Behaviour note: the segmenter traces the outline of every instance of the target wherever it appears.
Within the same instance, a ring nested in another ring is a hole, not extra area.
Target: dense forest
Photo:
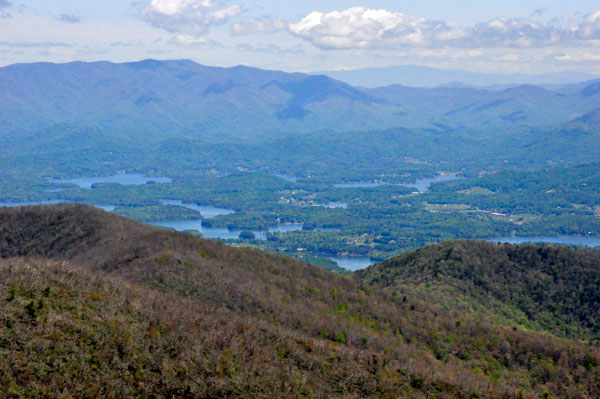
[[[525,85],[504,90],[461,88],[418,89],[395,86],[372,89],[356,88],[330,78],[245,68],[210,68],[187,61],[145,61],[125,64],[91,63],[17,65],[0,69],[0,82],[6,82],[5,99],[23,98],[29,109],[12,100],[0,112],[0,124],[13,133],[0,135],[0,203],[59,201],[81,202],[115,208],[115,213],[145,222],[200,220],[205,227],[262,232],[284,224],[303,224],[303,231],[269,234],[267,240],[253,240],[249,234],[229,242],[305,258],[330,268],[329,257],[350,255],[383,260],[420,247],[449,239],[518,236],[598,236],[600,232],[600,171],[599,82],[589,82],[556,91]],[[89,190],[57,179],[116,175],[123,172],[173,178],[171,182],[132,186],[113,183],[96,183]],[[233,209],[235,213],[210,218],[184,206],[164,205],[164,199]],[[429,188],[416,185],[423,178],[440,179]],[[364,183],[365,187],[339,187],[341,183]],[[224,117],[219,102],[235,118]],[[326,207],[331,202],[344,204],[337,208]],[[58,86],[71,93],[56,92]],[[137,94],[155,93],[148,98]]]
[[[445,242],[420,249],[357,272],[356,277],[362,281],[424,298],[435,298],[438,302],[460,311],[485,310],[489,317],[502,318],[512,324],[521,324],[540,330],[547,330],[559,335],[578,338],[600,343],[600,252],[556,246],[496,244],[483,241],[458,240]]]
[[[299,247],[318,264],[324,264],[327,257],[342,255],[367,256],[382,260],[419,247],[449,239],[464,238],[526,237],[571,235],[576,236],[596,236],[600,233],[599,164],[588,164],[574,167],[556,167],[535,171],[501,171],[468,178],[448,174],[437,176],[442,180],[421,191],[406,184],[415,184],[409,180],[402,185],[382,181],[361,187],[350,187],[315,181],[307,178],[290,179],[263,172],[240,171],[213,175],[175,176],[172,182],[159,184],[124,185],[113,183],[96,183],[90,189],[46,179],[6,178],[0,186],[0,199],[8,204],[26,201],[70,201],[113,206],[116,213],[145,222],[172,221],[202,219],[202,225],[209,228],[222,228],[234,231],[262,231],[285,224],[303,225],[302,231],[267,233],[267,240],[237,239],[230,243],[249,245],[297,257]],[[210,205],[230,209],[235,212],[210,218],[193,209],[186,208],[186,204]],[[181,205],[165,205],[162,199],[176,199],[182,201]]]
[[[0,298],[4,303],[0,310],[0,380],[9,396],[55,396],[58,392],[77,396],[134,397],[316,397],[573,398],[594,397],[600,395],[600,352],[595,341],[570,338],[594,333],[598,297],[597,270],[600,254],[592,251],[523,246],[517,247],[467,242],[444,243],[375,266],[356,276],[340,276],[292,258],[251,249],[233,248],[216,241],[165,231],[83,205],[72,204],[0,209]],[[495,300],[510,303],[511,292],[518,292],[524,306],[534,306],[543,294],[558,301],[548,303],[561,318],[561,327],[572,326],[573,332],[558,331],[538,318],[536,329],[517,321],[507,325],[483,311],[473,312],[436,302],[436,296],[420,296],[421,284],[432,285],[443,274],[462,283],[455,298],[481,300],[477,287],[487,283]],[[504,296],[501,287],[524,277],[549,276],[533,286],[527,278]],[[426,261],[448,253],[451,260],[430,274]],[[422,278],[399,280],[403,272],[423,263],[425,270]],[[509,256],[512,276],[494,277],[504,256]],[[558,300],[573,292],[588,314]],[[584,284],[573,276],[591,277],[592,281]],[[472,258],[460,250],[474,247]],[[464,272],[474,269],[470,279]]]
[[[368,90],[325,77],[244,67],[226,68],[207,67],[188,60],[168,61],[149,60],[127,63],[23,64],[0,68],[1,95],[0,124],[6,134],[0,135],[0,203],[71,201],[111,207],[118,214],[146,222],[201,220],[204,227],[262,232],[284,224],[303,224],[303,231],[269,234],[267,240],[252,240],[250,234],[229,243],[276,251],[327,266],[331,256],[362,256],[382,260],[430,244],[457,238],[493,238],[511,236],[598,236],[600,232],[599,172],[600,146],[600,93],[598,81],[555,87],[517,86],[498,90],[458,87],[412,88],[396,85]],[[130,185],[97,183],[86,189],[59,179],[117,175],[124,172],[171,178],[170,183]],[[164,199],[231,209],[236,212],[210,218],[184,206],[164,205]],[[429,188],[416,184],[423,178],[446,180],[435,183]],[[339,187],[340,183],[363,183],[364,187]],[[327,207],[330,202],[343,203],[339,208]]]
[[[551,88],[526,85],[495,90],[463,87],[411,88],[398,85],[366,90],[323,76],[245,68],[211,68],[188,61],[145,61],[130,63],[19,64],[0,69],[0,182],[0,398],[124,397],[151,398],[246,397],[588,399],[600,397],[600,250],[565,246],[496,244],[495,240],[569,237],[579,243],[597,242],[600,232],[600,87],[597,81]],[[356,273],[341,268],[334,259],[344,258],[383,261]]]

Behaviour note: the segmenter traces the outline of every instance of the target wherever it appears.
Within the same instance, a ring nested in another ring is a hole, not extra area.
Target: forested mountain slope
[[[0,209],[0,300],[5,301],[0,311],[0,381],[14,395],[39,396],[57,391],[82,395],[101,392],[106,396],[265,397],[358,397],[538,398],[546,393],[556,397],[594,397],[600,392],[600,353],[596,346],[517,328],[509,328],[409,295],[404,295],[347,277],[341,277],[290,258],[249,249],[236,249],[211,241],[153,228],[81,204]],[[575,254],[585,258],[589,253]]]
[[[356,273],[356,277],[363,282],[396,289],[407,289],[412,293],[426,297],[437,296],[437,300],[461,310],[478,309],[486,313],[494,313],[520,324],[533,326],[561,335],[582,337],[593,340],[600,340],[600,251],[574,249],[563,246],[551,246],[498,244],[482,241],[457,240],[434,245],[395,258]]]
[[[79,127],[91,127],[105,131],[153,134],[160,133],[162,137],[183,136],[203,137],[222,134],[250,138],[263,137],[266,133],[292,131],[308,131],[318,129],[360,127],[369,128],[396,125],[391,109],[382,113],[380,101],[344,83],[325,77],[263,70],[242,66],[230,68],[206,67],[187,60],[173,61],[144,60],[140,62],[117,64],[107,62],[56,64],[44,63],[11,65],[0,69],[0,127],[14,134],[30,133],[53,124],[67,123]],[[385,123],[376,122],[375,116],[383,117]]]
[[[0,68],[0,129],[13,135],[30,134],[55,124],[68,124],[81,128],[92,128],[107,132],[119,132],[125,135],[147,134],[151,137],[211,137],[224,135],[252,139],[317,131],[348,131],[386,129],[398,127],[437,129],[442,131],[473,130],[477,131],[525,127],[546,127],[563,124],[600,106],[598,82],[571,93],[558,93],[538,87],[525,85],[499,91],[465,88],[410,88],[397,85],[373,89],[360,89],[325,76],[262,70],[243,66],[224,68],[202,66],[188,60],[161,61],[145,60],[139,62],[116,64],[107,62],[55,64],[48,63],[18,64]]]

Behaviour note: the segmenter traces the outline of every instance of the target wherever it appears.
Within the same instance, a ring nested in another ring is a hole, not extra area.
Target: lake
[[[237,239],[242,231],[243,230],[229,230],[226,228],[215,228],[203,226],[201,220],[181,220],[177,221],[152,222],[153,225],[174,229],[178,231],[193,230],[199,231],[205,238],[220,239]],[[293,231],[302,230],[303,224],[283,224],[268,229],[269,232],[273,233],[278,232],[282,234]],[[258,240],[266,240],[266,232],[262,231],[252,231]]]
[[[166,200],[161,200],[163,205],[173,205],[180,206],[200,212],[203,218],[209,219],[218,216],[223,215],[227,215],[235,213],[235,211],[231,209],[214,207],[212,206],[192,204],[190,203],[184,203],[180,200]]]
[[[348,183],[343,183],[333,184],[334,187],[339,188],[373,188],[381,186],[386,185],[386,183],[378,183],[370,182],[372,183],[358,182],[350,182]]]
[[[281,174],[272,174],[272,175],[280,178],[290,182],[297,182],[298,178],[297,177],[289,176]]]
[[[102,209],[108,212],[112,212],[118,207],[114,205],[92,205],[98,208]]]
[[[549,243],[571,245],[577,245],[593,247],[600,246],[600,237],[582,236],[562,236],[558,237],[504,237],[489,239],[486,241],[517,244],[530,243]]]
[[[100,183],[115,183],[125,185],[142,185],[152,181],[158,183],[168,183],[172,182],[172,179],[167,177],[149,177],[138,174],[132,174],[122,173],[114,176],[104,177],[84,177],[72,179],[64,179],[52,180],[53,183],[64,184],[74,184],[84,189],[91,189],[93,184]]]
[[[344,202],[339,202],[334,201],[319,205],[330,209],[343,208],[347,208],[348,204]]]
[[[238,239],[242,230],[229,230],[226,228],[215,228],[202,226],[202,220],[177,220],[179,221],[174,221],[152,222],[151,224],[158,226],[178,230],[176,231],[195,230],[200,232],[204,238],[219,239]],[[266,240],[266,234],[263,232],[253,232],[258,240]]]
[[[462,178],[454,175],[440,175],[434,178],[417,179],[415,183],[404,183],[400,184],[401,186],[413,188],[417,189],[420,192],[426,192],[430,187],[433,183],[444,182],[460,179]]]
[[[394,184],[396,185],[405,187],[414,188],[420,192],[426,192],[430,187],[434,183],[450,181],[459,179],[463,178],[455,175],[454,175],[439,175],[439,176],[432,178],[417,179],[415,183],[408,183]],[[349,183],[342,183],[332,185],[338,188],[372,188],[379,187],[390,183],[377,183],[373,182],[369,183],[361,182],[351,182]]]
[[[370,257],[354,256],[339,256],[335,257],[328,257],[335,262],[341,267],[348,270],[353,271],[364,269],[375,263]]]

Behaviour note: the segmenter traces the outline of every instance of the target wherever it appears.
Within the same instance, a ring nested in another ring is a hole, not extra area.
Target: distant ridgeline
[[[187,60],[162,61],[146,60],[140,62],[117,64],[107,62],[55,64],[46,63],[18,64],[0,68],[0,86],[4,88],[1,96],[0,129],[13,133],[34,132],[53,124],[66,123],[81,127],[93,127],[109,132],[124,131],[166,137],[184,136],[204,138],[222,134],[246,138],[254,138],[286,132],[343,131],[363,131],[401,127],[433,129],[442,132],[477,129],[486,130],[508,128],[560,126],[600,107],[600,81],[590,81],[585,85],[564,85],[554,90],[524,84],[501,91],[464,87],[417,88],[394,85],[370,89],[354,87],[326,76],[263,70],[242,66],[223,68],[203,66]]]
[[[446,398],[591,398],[600,396],[600,352],[598,341],[600,282],[600,252],[547,246],[500,245],[476,241],[450,241],[405,254],[351,276],[339,276],[291,258],[253,249],[231,248],[217,241],[199,239],[189,235],[162,230],[81,204],[0,209],[0,385],[6,397],[51,397],[58,392],[67,396],[229,398],[313,397]]]
[[[515,168],[533,169],[598,162],[600,158],[600,82],[594,81],[554,89],[525,85],[498,90],[458,87],[416,88],[397,85],[368,89],[355,87],[325,76],[262,70],[248,67],[221,68],[202,66],[190,61],[146,61],[116,64],[106,62],[55,64],[43,63],[11,65],[0,69],[0,130],[0,175],[24,178],[71,176],[110,175],[124,170],[157,171],[173,177],[203,173],[221,174],[244,170],[281,171],[294,176],[327,179],[354,178],[364,182],[390,175],[397,183],[400,177],[430,177],[441,171],[477,175],[481,172]]]

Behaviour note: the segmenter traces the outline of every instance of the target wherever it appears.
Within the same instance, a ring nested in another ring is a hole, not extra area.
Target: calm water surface
[[[122,173],[114,176],[104,177],[84,177],[72,179],[68,179],[52,180],[52,182],[62,184],[74,184],[85,189],[91,189],[93,184],[100,183],[115,183],[125,185],[139,185],[146,184],[151,181],[158,183],[168,183],[172,182],[172,179],[168,177],[149,177],[138,174],[130,174]]]
[[[215,228],[203,226],[201,220],[181,220],[179,221],[171,221],[155,222],[151,224],[163,227],[174,229],[178,231],[193,230],[199,231],[205,238],[222,239],[234,239],[238,238],[242,230],[229,230],[226,228]],[[302,224],[291,224],[289,225],[280,225],[275,227],[269,228],[269,232],[273,233],[277,232],[282,233],[286,233],[292,231],[302,230],[303,226]],[[266,232],[262,231],[252,231],[258,240],[266,240]]]
[[[401,184],[401,186],[414,188],[420,192],[425,192],[429,190],[430,186],[434,183],[450,181],[460,179],[462,178],[454,175],[441,175],[434,178],[419,179],[414,183],[405,183]]]
[[[153,222],[154,225],[173,229],[179,231],[192,230],[196,230],[200,232],[204,238],[221,239],[235,239],[240,237],[241,230],[229,230],[226,228],[215,228],[202,226],[202,220],[180,220],[178,221],[171,221]],[[266,233],[254,231],[256,238],[260,240],[266,240]]]
[[[108,212],[113,212],[117,207],[118,206],[112,205],[92,205],[94,206],[104,210]]]
[[[378,183],[370,182],[372,183],[358,182],[350,182],[348,183],[343,183],[333,184],[334,187],[341,188],[372,188],[382,186],[386,184],[384,183]]]
[[[208,219],[218,216],[223,215],[227,215],[235,213],[235,211],[231,209],[221,208],[211,206],[192,204],[188,203],[184,203],[180,200],[166,200],[162,200],[163,205],[175,205],[184,207],[200,212],[203,218]]]
[[[297,182],[298,180],[298,178],[297,177],[289,176],[281,174],[273,174],[273,176],[275,176],[290,182]]]
[[[369,257],[363,257],[341,256],[336,257],[328,257],[335,262],[341,267],[348,270],[353,271],[360,270],[366,268],[371,265],[377,263]]]
[[[426,192],[434,182],[435,183],[456,180],[462,178],[454,175],[442,175],[432,178],[419,179],[414,183],[405,183],[397,184],[400,186],[414,188],[420,192]],[[349,183],[344,183],[334,184],[333,187],[344,188],[369,188],[380,187],[389,183],[377,183],[373,182],[369,183],[359,182],[351,182]]]
[[[331,209],[342,208],[347,208],[348,204],[344,202],[337,202],[334,201],[326,203],[320,206]]]

